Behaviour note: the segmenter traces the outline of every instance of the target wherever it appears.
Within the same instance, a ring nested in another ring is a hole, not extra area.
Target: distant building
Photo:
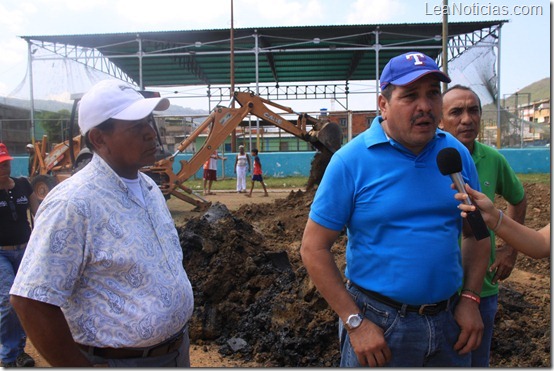
[[[527,120],[527,121],[545,125],[550,125],[550,99],[544,99],[528,104],[520,105],[519,109],[521,113],[523,119]]]

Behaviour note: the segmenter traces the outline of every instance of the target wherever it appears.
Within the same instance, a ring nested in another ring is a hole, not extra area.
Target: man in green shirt
[[[495,193],[500,195],[508,202],[507,215],[523,225],[525,217],[527,204],[523,186],[503,155],[494,149],[476,141],[480,128],[482,108],[480,100],[476,93],[466,86],[456,85],[443,92],[443,117],[439,127],[451,133],[467,147],[471,154],[476,166],[479,177],[482,192],[494,203]],[[517,251],[505,243],[496,248],[495,236],[494,232],[490,230],[491,252],[488,270],[480,293],[481,299],[480,310],[485,328],[480,347],[472,352],[472,367],[489,367],[490,349],[495,315],[497,311],[498,297],[498,281],[508,278],[514,268],[517,257]]]

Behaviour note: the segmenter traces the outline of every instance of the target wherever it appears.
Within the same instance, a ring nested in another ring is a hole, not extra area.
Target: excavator
[[[77,121],[78,104],[83,94],[79,93],[70,95],[73,102],[69,123],[66,130],[68,139],[60,143],[55,144],[48,153],[49,144],[47,135],[43,135],[42,140],[38,141],[33,141],[33,153],[31,156],[31,164],[29,174],[30,182],[37,197],[39,202],[43,200],[51,189],[55,186],[80,170],[92,159],[93,154],[84,144],[82,136],[78,134]],[[159,92],[146,91],[142,90],[138,92],[146,98],[160,96]],[[160,148],[163,148],[160,134],[157,125],[155,128]],[[165,157],[170,154],[163,151],[156,156],[158,160]]]
[[[204,210],[212,204],[184,185],[185,181],[196,173],[210,156],[238,126],[247,115],[251,114],[309,143],[317,150],[310,171],[307,187],[309,189],[318,184],[333,153],[340,148],[342,141],[342,131],[338,125],[331,122],[319,120],[304,113],[298,113],[289,108],[263,98],[251,92],[243,92],[235,91],[233,99],[241,106],[237,108],[221,107],[214,109],[208,118],[188,137],[181,142],[174,153],[166,158],[158,161],[151,167],[143,169],[143,172],[157,174],[161,180],[161,188],[163,195],[172,195],[195,206],[197,210]],[[173,171],[173,164],[177,155],[182,152],[195,141],[197,137],[209,128],[208,136],[204,144],[188,161],[180,160],[180,170],[176,175]],[[299,115],[296,123],[286,120],[281,114],[274,111],[270,107],[276,108],[286,113]]]
[[[232,99],[240,106],[236,108],[219,106],[214,109],[206,120],[178,145],[174,153],[167,156],[162,151],[163,157],[150,166],[142,168],[141,171],[153,178],[159,186],[167,200],[172,196],[196,206],[195,210],[199,211],[206,210],[212,203],[185,186],[184,182],[196,173],[210,156],[239,125],[247,115],[253,115],[309,143],[317,150],[312,162],[307,185],[308,190],[320,182],[326,167],[333,153],[342,146],[342,131],[337,124],[312,117],[304,113],[298,113],[289,108],[263,98],[251,92],[242,92],[236,91]],[[53,186],[67,178],[82,168],[93,156],[84,145],[80,135],[74,136],[70,134],[71,139],[59,144],[49,153],[45,154],[46,138],[41,142],[35,142],[35,156],[31,179],[31,183],[39,199],[42,200]],[[173,168],[176,156],[184,151],[206,130],[209,130],[206,140],[202,147],[194,153],[189,160],[180,160],[180,169],[175,175]],[[78,99],[75,99],[69,127],[74,127]],[[284,113],[299,115],[295,123],[282,117]],[[157,127],[155,128],[161,146],[161,139]],[[281,113],[275,112],[277,108]]]
[[[30,159],[31,163],[29,176],[30,182],[39,201],[42,201],[50,190],[56,185],[66,179],[86,165],[92,157],[92,152],[85,147],[81,135],[75,135],[73,132],[75,127],[77,107],[79,99],[75,99],[70,119],[69,132],[69,139],[54,145],[50,152],[47,152],[49,145],[47,136],[44,134],[41,141],[33,141],[33,152]]]

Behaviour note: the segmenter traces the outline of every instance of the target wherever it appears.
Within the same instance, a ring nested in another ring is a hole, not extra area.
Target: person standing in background
[[[251,198],[254,187],[256,181],[260,182],[263,188],[264,192],[264,198],[269,196],[267,191],[266,186],[263,180],[263,175],[262,165],[260,159],[258,155],[258,149],[254,148],[251,152],[251,155],[253,159],[254,165],[252,177],[251,182],[251,187],[250,191],[246,196]]]
[[[470,152],[479,176],[481,190],[492,202],[497,194],[503,197],[507,202],[507,215],[522,225],[525,219],[527,204],[524,188],[517,176],[504,157],[495,149],[477,141],[480,130],[482,110],[480,99],[475,92],[466,86],[454,85],[443,93],[443,110],[442,119],[439,127],[455,136]],[[490,350],[493,333],[494,321],[498,306],[498,281],[508,279],[515,265],[518,252],[505,242],[496,249],[495,231],[489,229],[490,234],[491,250],[488,269],[482,288],[475,293],[481,297],[479,306],[485,329],[480,347],[471,352],[472,360],[472,367],[489,367],[490,357]]]
[[[210,156],[204,165],[203,177],[204,181],[203,180],[204,195],[212,195],[216,194],[211,191],[213,181],[217,181],[217,160],[222,158],[218,154],[216,149]]]
[[[247,172],[250,172],[251,166],[250,157],[245,152],[244,145],[239,145],[239,152],[236,157],[235,166],[235,172],[237,176],[237,185],[236,189],[238,193],[246,193],[246,178]]]
[[[29,157],[28,162],[28,173],[29,177],[33,175],[32,172],[33,165],[35,156],[35,152],[33,144],[27,144],[26,146],[26,150],[28,154]]]
[[[34,359],[24,351],[26,344],[26,335],[16,314],[10,302],[9,292],[11,288],[18,270],[31,234],[31,228],[28,217],[28,210],[35,216],[39,203],[27,178],[23,177],[15,178],[11,177],[11,163],[13,159],[9,154],[7,148],[4,143],[0,143],[0,358],[2,367],[33,367],[35,363]]]

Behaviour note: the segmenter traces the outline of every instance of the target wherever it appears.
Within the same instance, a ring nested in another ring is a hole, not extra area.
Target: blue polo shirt
[[[348,239],[346,250],[346,277],[359,286],[374,291],[403,303],[415,305],[437,302],[449,298],[462,284],[461,254],[458,240],[461,233],[462,221],[451,184],[451,178],[440,173],[436,160],[438,152],[445,147],[454,147],[460,152],[463,167],[462,176],[473,189],[480,189],[477,172],[469,151],[452,135],[438,129],[434,137],[417,156],[394,140],[387,137],[381,126],[382,118],[377,116],[370,128],[358,136],[334,154],[315,195],[309,216],[313,221],[331,230],[340,231],[346,226]]]

